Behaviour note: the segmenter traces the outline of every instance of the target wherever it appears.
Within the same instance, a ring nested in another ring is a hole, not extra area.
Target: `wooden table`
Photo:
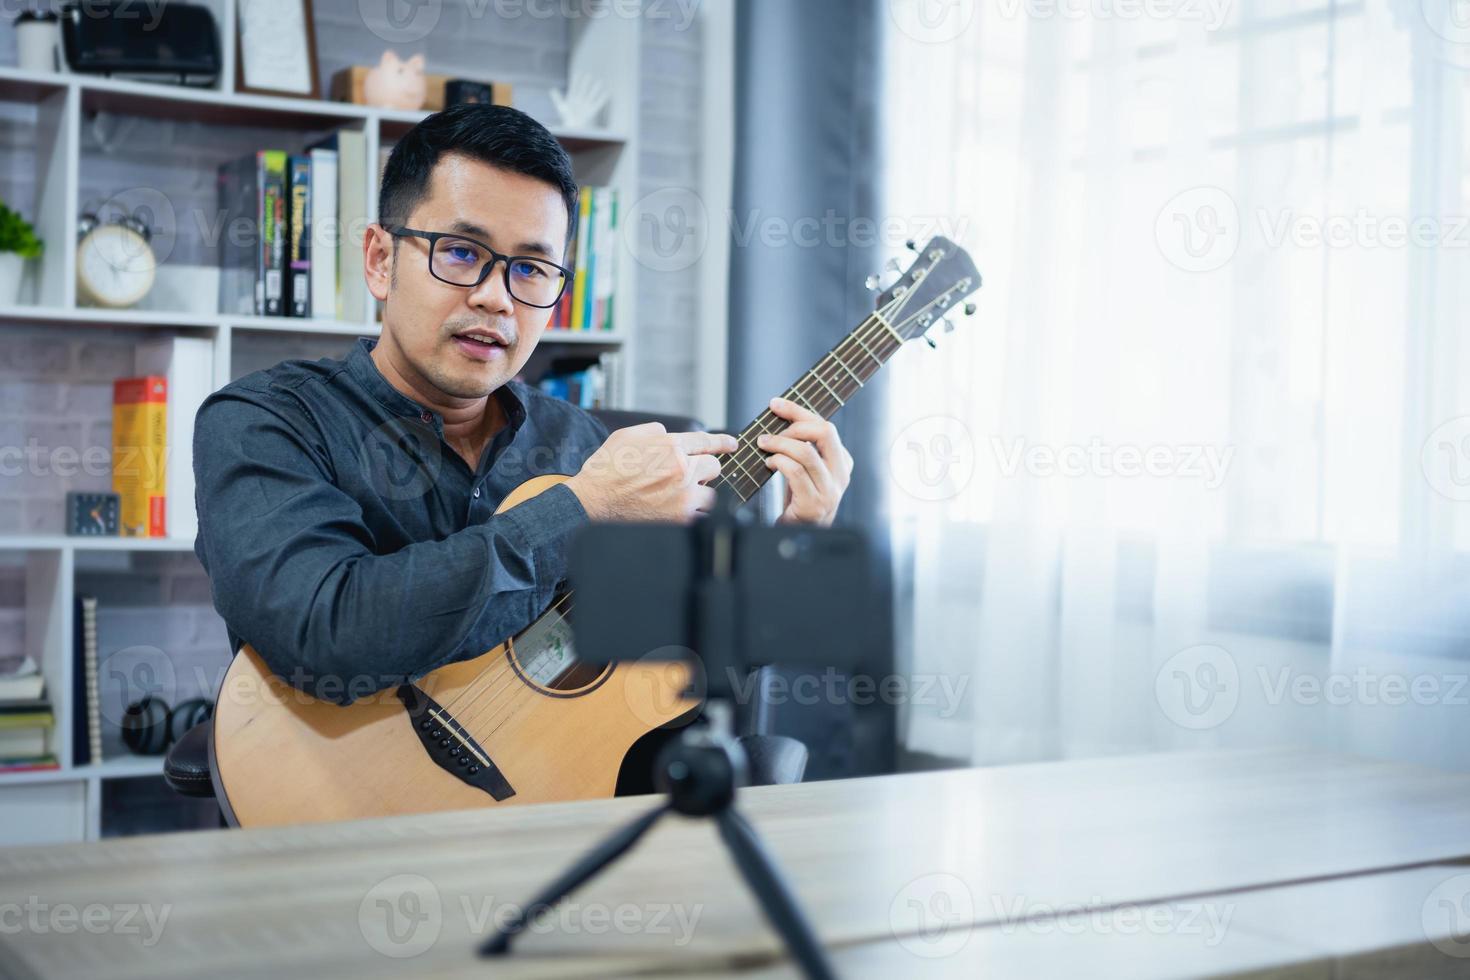
[[[777,856],[844,976],[922,976],[1470,976],[1470,863],[1470,808],[1470,777],[1313,752],[1260,751],[1161,755],[919,774],[744,791],[741,806]],[[715,972],[737,968],[754,977],[792,974],[710,826],[672,817],[613,869],[575,895],[548,925],[521,937],[510,959],[478,962],[471,950],[492,922],[615,826],[651,805],[647,797],[254,831],[226,831],[0,851],[0,977],[552,976]]]

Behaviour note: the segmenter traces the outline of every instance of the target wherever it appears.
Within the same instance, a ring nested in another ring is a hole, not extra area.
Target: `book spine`
[[[587,262],[584,277],[585,281],[579,330],[586,331],[592,329],[595,312],[595,298],[597,275],[598,252],[602,245],[600,231],[602,201],[601,196],[601,188],[588,188],[587,195],[591,202],[588,222]]]
[[[592,202],[591,189],[584,187],[581,192],[577,238],[577,254],[574,268],[575,276],[569,328],[575,330],[583,330],[587,283],[586,267],[590,249]]]
[[[253,224],[255,244],[254,249],[254,313],[261,316],[265,310],[265,277],[268,266],[268,243],[265,236],[267,217],[265,196],[266,190],[266,151],[258,151],[255,157],[254,202]]]
[[[146,377],[118,379],[114,384],[113,429],[113,489],[120,497],[120,533],[132,537],[166,537],[166,511],[167,383],[163,376]]]
[[[262,226],[263,253],[266,264],[264,272],[264,315],[279,316],[284,314],[284,284],[286,249],[285,231],[286,205],[286,154],[281,151],[263,151],[265,174],[263,182],[263,198],[264,218]]]
[[[311,209],[310,158],[305,156],[290,156],[289,160],[290,204],[288,223],[289,290],[290,300],[289,315],[303,318],[312,316],[310,286],[311,260]]]
[[[605,284],[603,301],[604,308],[600,323],[601,329],[608,331],[614,330],[614,312],[619,251],[615,244],[618,240],[619,224],[618,193],[614,187],[608,190],[608,238],[609,245],[606,255],[604,280]]]
[[[338,178],[338,156],[335,150],[317,148],[310,152],[310,182],[309,203],[311,235],[311,312],[314,317],[338,318],[337,292],[339,231]]]

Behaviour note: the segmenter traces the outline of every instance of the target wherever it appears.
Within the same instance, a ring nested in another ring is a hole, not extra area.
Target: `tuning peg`
[[[918,248],[916,242],[912,239],[910,239],[905,242],[905,247],[912,252],[917,252]]]
[[[870,291],[875,291],[879,288],[880,282],[880,277],[877,275],[869,275],[865,281],[865,288]]]
[[[898,272],[902,270],[897,259],[895,258],[889,260],[885,265],[885,270],[892,272]]]
[[[933,349],[937,348],[937,344],[933,337],[926,335],[924,338],[927,344]]]
[[[964,308],[964,313],[967,317],[975,314],[977,310],[976,304],[972,303],[967,303]]]
[[[945,333],[952,333],[956,327],[952,321],[946,319],[942,321],[943,325],[943,329]]]

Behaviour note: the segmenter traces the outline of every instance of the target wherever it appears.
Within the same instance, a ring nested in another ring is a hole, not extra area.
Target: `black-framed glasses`
[[[499,263],[504,262],[504,283],[509,294],[517,303],[536,308],[550,308],[558,302],[572,278],[572,272],[557,264],[540,257],[499,253],[483,242],[456,233],[430,232],[400,226],[386,229],[393,237],[412,237],[424,239],[429,242],[429,272],[437,279],[448,284],[468,288],[478,287],[488,277]]]

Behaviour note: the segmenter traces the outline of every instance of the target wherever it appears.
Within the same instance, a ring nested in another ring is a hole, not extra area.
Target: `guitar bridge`
[[[467,784],[486,792],[498,802],[515,795],[515,791],[489,755],[465,729],[443,708],[420,689],[411,684],[403,684],[395,691],[408,713],[414,730],[429,756],[439,767]]]

